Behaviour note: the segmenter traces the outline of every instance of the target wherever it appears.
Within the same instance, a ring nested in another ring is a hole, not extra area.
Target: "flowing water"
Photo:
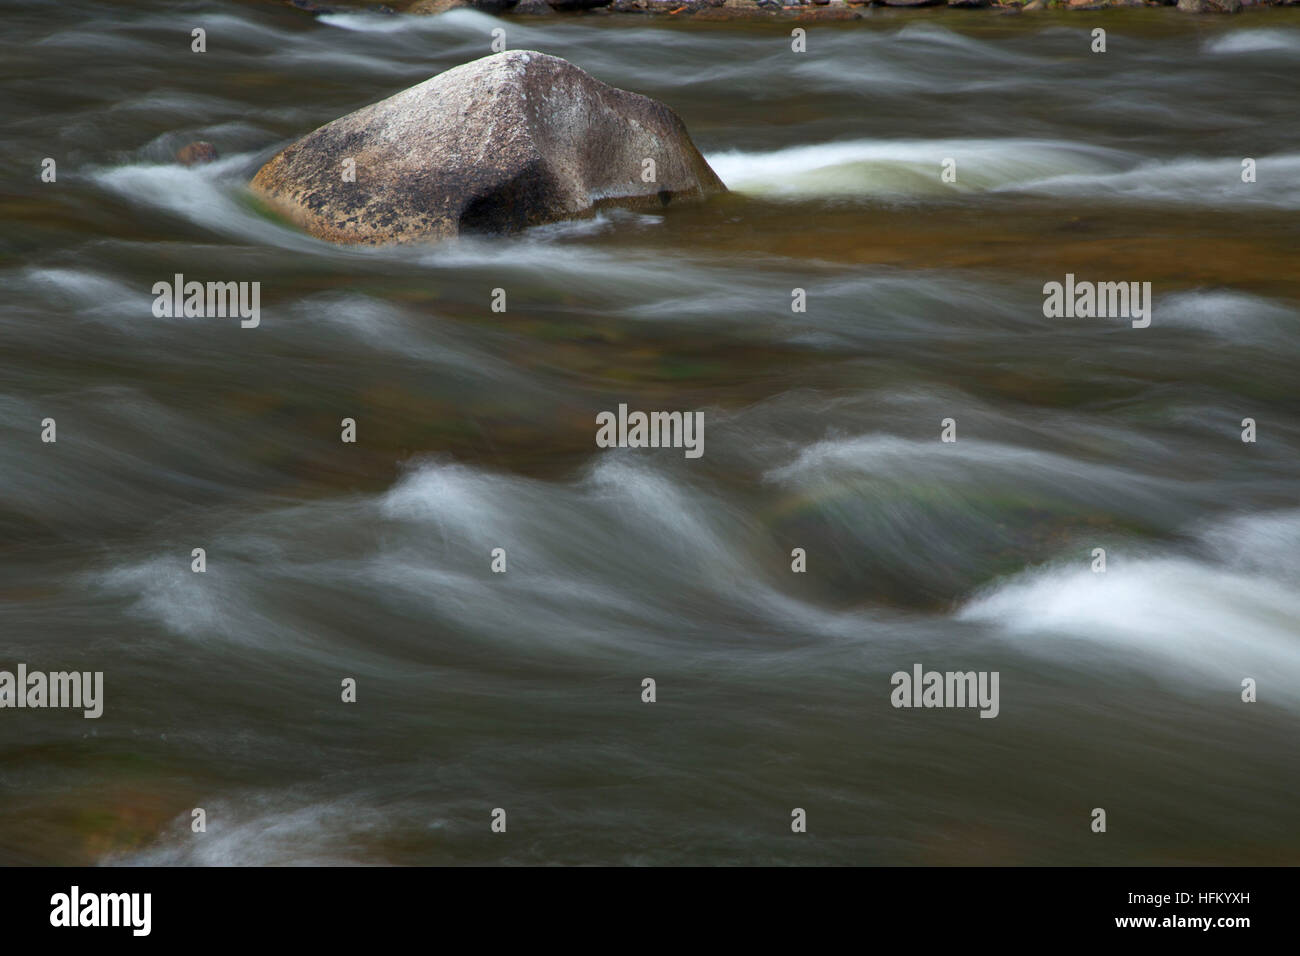
[[[1300,408],[1295,393],[1300,345],[1299,13],[1281,10],[1208,20],[1161,10],[1007,17],[986,11],[888,14],[811,27],[807,54],[790,52],[789,24],[704,24],[605,16],[501,21],[466,10],[423,20],[356,11],[315,18],[276,3],[34,1],[3,4],[0,277],[0,669],[104,671],[104,712],[0,710],[0,861],[11,863],[1300,863],[1296,718],[1300,715]],[[488,52],[493,28],[505,24],[510,47],[539,49],[674,107],[732,192],[701,205],[601,215],[516,236],[397,248],[336,248],[263,215],[243,186],[270,154],[320,124]],[[924,668],[1000,672],[1000,713],[891,707],[891,673]],[[596,448],[595,414],[618,408],[704,411],[704,451]],[[1064,278],[1151,281],[1154,320],[1044,318],[1042,286]],[[186,279],[261,282],[261,320],[153,317],[153,284]],[[195,138],[218,145],[218,163],[186,169],[172,155]],[[1089,52],[1094,26],[1108,29],[1108,53]],[[490,832],[492,809],[508,810],[507,834]],[[190,52],[192,28],[207,29],[207,53]],[[341,419],[357,420],[358,442],[340,442]],[[790,832],[794,807],[808,811],[808,833]],[[507,289],[508,312],[490,311],[492,289]],[[57,182],[40,182],[42,158],[57,160]],[[1095,807],[1107,809],[1108,832],[1090,832]],[[956,420],[957,442],[939,441],[943,418]],[[357,702],[340,701],[343,678],[357,680]],[[642,678],[657,681],[657,702],[641,702]],[[1258,681],[1258,703],[1241,702],[1246,677]]]

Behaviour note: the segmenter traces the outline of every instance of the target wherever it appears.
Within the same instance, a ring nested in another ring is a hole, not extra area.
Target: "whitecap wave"
[[[1256,182],[1241,182],[1241,157],[1156,160],[1120,150],[1066,141],[1019,139],[940,139],[932,140],[857,140],[792,147],[769,151],[717,151],[706,158],[730,189],[741,193],[778,198],[863,198],[935,200],[976,193],[1049,193],[1053,196],[1091,196],[1140,202],[1216,206],[1259,205],[1300,209],[1300,153],[1256,157]],[[945,183],[940,175],[947,160],[955,161],[956,182]]]
[[[1300,55],[1300,31],[1283,29],[1248,29],[1225,34],[1207,41],[1204,46],[1205,52],[1218,55],[1283,52]]]
[[[1220,687],[1223,694],[1237,694],[1242,678],[1255,678],[1268,698],[1300,706],[1300,593],[1294,585],[1300,566],[1300,511],[1275,515],[1251,515],[1221,523],[1203,534],[1204,551],[1196,555],[1109,553],[1105,572],[1092,572],[1090,556],[1081,555],[1075,562],[1031,569],[972,597],[958,612],[957,619],[989,625],[1024,651],[1068,659],[1076,663],[1118,662],[1137,669],[1146,664],[1156,673]]]
[[[745,193],[795,198],[868,196],[933,198],[1019,185],[1069,169],[1092,175],[1108,175],[1137,160],[1132,155],[1115,150],[1061,141],[1014,139],[938,139],[934,140],[863,140],[827,143],[760,152],[729,151],[712,153],[706,158],[730,189]],[[940,179],[944,161],[950,159],[957,161],[957,182],[947,184]]]

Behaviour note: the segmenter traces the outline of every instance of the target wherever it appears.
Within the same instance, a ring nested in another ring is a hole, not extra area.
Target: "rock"
[[[1023,10],[1032,12],[1046,9],[1047,6],[1044,0],[1033,0],[1022,7]]]
[[[337,12],[334,8],[322,5],[311,0],[284,0],[287,4],[294,7],[316,15],[329,14]]]
[[[549,4],[553,9],[561,11],[582,10],[606,6],[610,4],[612,0],[548,0]]]
[[[1243,7],[1240,0],[1178,0],[1177,7],[1178,11],[1189,13],[1236,13],[1241,11]]]
[[[519,0],[511,10],[512,14],[518,15],[537,16],[551,16],[554,12],[550,5],[544,0]]]
[[[199,165],[215,161],[218,157],[217,149],[210,142],[204,141],[195,141],[177,150],[176,157],[179,162],[187,166]]]
[[[408,13],[425,15],[442,13],[455,8],[468,8],[491,14],[498,14],[510,9],[515,6],[517,0],[419,0],[408,9]]]
[[[982,8],[990,5],[991,0],[947,0],[947,6],[955,8]]]
[[[502,233],[582,215],[603,204],[664,205],[675,199],[697,199],[726,188],[693,144],[683,123],[671,109],[652,99],[605,85],[565,60],[532,51],[513,50],[472,61],[323,126],[280,152],[260,169],[249,185],[268,205],[320,238],[347,243],[376,243],[442,238],[477,232]],[[346,160],[354,161],[355,181],[345,181]],[[654,161],[654,182],[642,181],[650,159]]]
[[[919,7],[941,5],[946,4],[947,0],[881,0],[883,5],[893,7]]]

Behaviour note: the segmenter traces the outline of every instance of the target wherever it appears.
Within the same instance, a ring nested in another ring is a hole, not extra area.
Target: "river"
[[[0,669],[103,671],[105,712],[0,709],[0,862],[12,864],[1297,864],[1300,706],[1300,337],[1300,141],[1297,130],[1300,12],[1279,9],[1205,20],[1162,10],[999,16],[988,11],[876,11],[858,22],[810,25],[806,54],[791,51],[790,23],[676,23],[625,16],[500,20],[464,9],[427,19],[345,11],[316,18],[278,3],[6,2],[0,52],[5,187],[0,197]],[[501,26],[511,48],[541,50],[673,107],[731,192],[701,204],[601,215],[508,237],[376,249],[329,246],[262,214],[244,184],[276,150],[325,122],[484,54]],[[704,451],[596,448],[595,415],[619,407],[704,412]],[[151,287],[175,276],[261,283],[261,321],[154,317]],[[1000,713],[891,706],[891,675],[914,668],[1000,674]],[[1152,283],[1152,320],[1044,317],[1043,284],[1065,278]],[[185,168],[173,153],[198,138],[218,146],[218,162]],[[1093,28],[1107,29],[1107,52],[1090,52]],[[207,52],[191,52],[192,28],[206,29]]]

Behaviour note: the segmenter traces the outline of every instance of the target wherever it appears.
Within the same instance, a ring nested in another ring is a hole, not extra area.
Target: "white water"
[[[1290,247],[1300,171],[1294,125],[1295,30],[1187,20],[1165,32],[1118,28],[1106,61],[1086,53],[1089,31],[1017,21],[957,28],[887,16],[812,32],[809,55],[792,55],[787,31],[578,18],[529,25],[462,11],[422,20],[349,13],[314,19],[280,5],[201,3],[192,14],[210,33],[206,60],[178,51],[173,7],[32,0],[0,37],[12,114],[5,155],[59,158],[58,187],[31,180],[5,209],[0,334],[0,660],[104,669],[108,696],[103,720],[0,722],[0,860],[45,863],[1027,863],[1294,862],[1294,764],[1277,758],[1294,735],[1300,623],[1294,390],[1300,293],[1286,270],[1250,262]],[[260,163],[305,131],[478,55],[504,22],[513,48],[539,48],[673,106],[734,194],[702,207],[604,214],[511,237],[373,250],[332,246],[262,216],[244,186]],[[1044,321],[1041,287],[1067,269],[1089,279],[1159,269],[1153,323]],[[889,674],[914,664],[1001,672],[1002,714],[898,712],[888,705]],[[706,456],[593,447],[594,414],[618,404],[704,411]],[[175,274],[262,282],[262,325],[251,335],[231,320],[154,318],[150,288]],[[1124,840],[1081,844],[1075,818],[1103,784],[1126,821]],[[219,163],[186,170],[173,152],[200,137],[218,144]],[[809,806],[817,840],[786,840],[790,806]],[[504,804],[517,842],[491,841],[485,811]],[[209,808],[206,840],[188,829],[193,806]],[[1244,676],[1259,679],[1259,703],[1239,701]],[[358,680],[357,705],[338,700],[343,677]],[[1239,182],[1244,156],[1258,159],[1258,183]],[[343,417],[358,420],[357,444],[338,441]],[[38,440],[45,417],[58,419],[58,443]],[[1259,442],[1240,442],[1244,417],[1258,420]],[[509,289],[509,311],[488,310],[496,287]],[[645,676],[660,686],[654,707],[639,700]],[[1104,576],[1089,570],[1096,546],[1109,555]],[[1266,765],[1276,786],[1242,786]],[[793,288],[807,291],[808,311],[790,312]]]

